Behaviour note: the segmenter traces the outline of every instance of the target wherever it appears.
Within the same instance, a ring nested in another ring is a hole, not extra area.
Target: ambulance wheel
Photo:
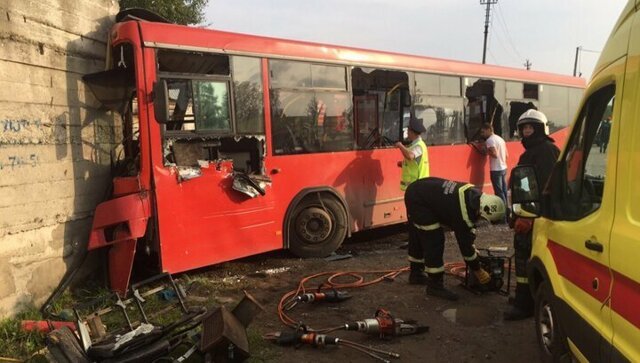
[[[570,361],[568,354],[567,339],[558,319],[558,315],[552,302],[554,295],[552,288],[547,281],[543,281],[539,286],[535,298],[535,323],[537,339],[541,349],[543,362],[561,362]]]
[[[291,252],[300,257],[324,257],[332,253],[340,246],[346,235],[347,229],[347,215],[345,209],[337,198],[331,195],[313,193],[302,200],[295,208],[289,220],[289,248]]]

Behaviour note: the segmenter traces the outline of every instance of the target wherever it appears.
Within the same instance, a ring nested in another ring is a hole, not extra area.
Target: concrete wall
[[[97,109],[98,104],[80,79],[82,75],[103,70],[108,31],[118,10],[117,0],[0,0],[0,318],[18,310],[22,303],[42,303],[87,243],[93,209],[103,198],[110,181],[109,171],[110,151],[118,141],[119,127],[116,116]]]

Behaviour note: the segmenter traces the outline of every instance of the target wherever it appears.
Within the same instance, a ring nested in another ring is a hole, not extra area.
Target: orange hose
[[[278,315],[280,319],[285,325],[294,328],[300,324],[285,313],[285,306],[290,305],[296,296],[306,293],[307,289],[305,284],[314,279],[327,276],[326,280],[319,285],[318,290],[327,289],[349,289],[363,287],[378,283],[385,280],[393,280],[401,273],[409,270],[408,266],[400,269],[386,270],[362,271],[350,271],[344,272],[338,271],[328,272],[324,272],[312,275],[302,278],[298,284],[297,289],[290,291],[283,295],[278,304]],[[367,282],[362,275],[365,274],[382,274],[382,275]],[[337,279],[345,277],[349,277],[355,280],[351,282],[338,282]],[[336,327],[318,330],[313,330],[318,332],[336,330]]]
[[[285,311],[285,307],[293,303],[296,296],[306,293],[307,289],[305,286],[309,281],[323,277],[327,277],[325,281],[318,285],[317,292],[326,289],[350,289],[363,287],[378,283],[387,280],[393,280],[399,275],[404,272],[409,271],[409,267],[399,268],[400,269],[384,270],[358,271],[341,271],[323,272],[304,277],[299,282],[297,288],[288,292],[281,297],[278,306],[278,315],[283,324],[294,329],[301,324],[289,316]],[[445,264],[445,272],[464,281],[466,274],[466,266],[465,262],[452,262]],[[309,329],[316,332],[324,333],[340,329],[340,327],[334,327],[315,330]],[[362,275],[366,274],[382,274],[382,275],[367,282]],[[338,282],[337,280],[344,277],[353,279],[353,282]],[[506,261],[505,268],[508,268]]]

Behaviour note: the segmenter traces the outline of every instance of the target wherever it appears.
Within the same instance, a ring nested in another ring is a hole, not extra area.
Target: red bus
[[[518,139],[513,139],[515,120],[526,108],[534,105],[548,115],[550,131],[559,143],[564,141],[566,129],[584,88],[584,80],[573,77],[487,65],[240,34],[145,20],[123,15],[110,31],[108,70],[83,77],[101,103],[121,116],[123,135],[111,199],[96,207],[88,249],[108,247],[111,288],[126,293],[134,258],[161,271],[175,273],[286,247],[301,257],[329,255],[350,233],[406,221],[398,162],[403,158],[393,143],[403,140],[410,115],[422,119],[427,130],[423,137],[429,147],[431,175],[474,183],[483,189],[490,187],[487,158],[471,146],[481,122],[492,122],[497,133],[508,141],[511,168],[522,151]]]

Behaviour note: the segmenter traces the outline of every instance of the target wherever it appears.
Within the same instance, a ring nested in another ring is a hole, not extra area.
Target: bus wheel
[[[306,197],[296,206],[289,223],[289,248],[296,255],[300,257],[324,257],[330,254],[338,248],[346,236],[347,228],[347,218],[346,211],[338,200],[333,196],[315,194],[315,193]]]
[[[563,329],[558,320],[558,316],[551,301],[554,296],[548,281],[543,281],[538,288],[535,298],[535,323],[538,342],[541,348],[543,361],[548,362],[558,362],[571,361],[568,359],[568,348],[566,345],[566,336],[563,331]]]

